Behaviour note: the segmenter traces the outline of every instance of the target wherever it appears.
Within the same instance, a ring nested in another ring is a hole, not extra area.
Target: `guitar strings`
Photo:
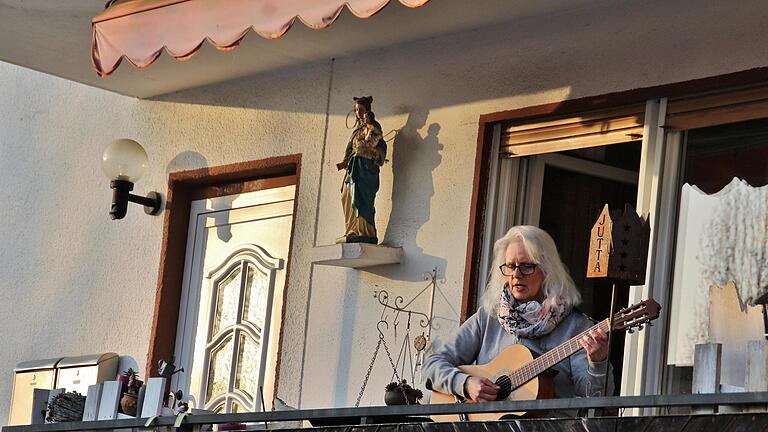
[[[553,366],[582,348],[578,341],[580,339],[595,328],[599,328],[605,331],[608,324],[608,319],[605,320],[577,335],[546,353],[537,358],[509,374],[511,388],[510,392],[525,384],[538,375]]]

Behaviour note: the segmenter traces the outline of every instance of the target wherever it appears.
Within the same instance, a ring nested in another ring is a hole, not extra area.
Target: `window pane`
[[[243,320],[251,322],[260,330],[264,329],[264,324],[269,283],[269,279],[267,274],[262,272],[253,266],[249,264],[246,282],[246,294],[243,315]]]
[[[259,371],[261,351],[259,342],[255,342],[251,338],[241,334],[238,346],[238,358],[235,388],[242,390],[255,401],[258,390]]]
[[[240,404],[235,401],[233,401],[232,406],[232,413],[245,412],[245,411],[240,405]]]
[[[231,370],[231,366],[233,351],[232,336],[228,336],[221,344],[212,351],[210,360],[208,381],[206,399],[206,404],[215,396],[229,392],[228,391]]]
[[[768,289],[768,167],[768,120],[756,120],[688,131],[685,153],[683,182],[680,197],[673,281],[673,291],[667,361],[671,371],[666,379],[668,392],[690,393],[690,379],[682,369],[693,366],[694,344],[712,342],[723,343],[723,367],[721,383],[743,387],[745,364],[744,345],[748,339],[762,340],[762,312],[749,306]]]
[[[213,329],[213,335],[218,334],[222,330],[236,323],[238,305],[240,295],[241,273],[240,266],[237,266],[230,275],[223,279],[217,286],[216,307]]]

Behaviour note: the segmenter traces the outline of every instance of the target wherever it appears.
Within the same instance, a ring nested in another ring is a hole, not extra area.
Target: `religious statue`
[[[345,235],[337,239],[335,243],[378,243],[375,221],[375,210],[374,206],[375,196],[379,188],[379,176],[380,168],[386,160],[387,147],[383,135],[381,125],[375,120],[375,116],[371,109],[372,96],[354,97],[356,121],[354,129],[346,148],[344,159],[336,165],[338,170],[346,170],[341,189],[342,197],[342,204],[345,216]]]

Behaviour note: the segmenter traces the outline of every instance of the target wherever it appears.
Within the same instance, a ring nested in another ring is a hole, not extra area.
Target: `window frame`
[[[679,182],[683,157],[681,132],[665,127],[667,98],[682,97],[729,88],[734,88],[768,82],[768,67],[731,74],[593,97],[558,102],[483,115],[479,121],[472,203],[470,215],[461,316],[462,323],[476,310],[482,284],[480,275],[486,275],[490,254],[489,250],[501,223],[492,219],[499,206],[512,205],[522,197],[515,195],[502,204],[497,199],[503,188],[518,187],[514,183],[520,174],[520,166],[504,173],[493,160],[499,158],[499,123],[510,120],[535,122],[552,115],[576,115],[583,112],[646,101],[646,112],[638,189],[637,210],[642,213],[650,213],[652,228],[646,286],[630,288],[630,304],[653,295],[663,306],[671,302],[671,281],[673,266]],[[665,315],[660,323],[646,331],[628,335],[626,340],[621,395],[661,394],[662,388],[669,316]],[[513,223],[521,223],[523,218],[514,211],[508,212]],[[511,181],[497,187],[500,177]],[[660,338],[662,343],[653,343]]]

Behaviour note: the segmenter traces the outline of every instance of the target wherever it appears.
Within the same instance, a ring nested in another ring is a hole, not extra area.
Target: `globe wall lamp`
[[[146,197],[130,193],[133,189],[134,183],[142,177],[148,165],[148,159],[145,149],[137,142],[130,139],[119,139],[114,141],[104,150],[101,161],[102,169],[109,180],[113,193],[110,215],[113,220],[122,218],[127,214],[128,201],[133,202],[144,206],[145,213],[155,215],[160,214],[162,199],[158,192],[150,192]]]

